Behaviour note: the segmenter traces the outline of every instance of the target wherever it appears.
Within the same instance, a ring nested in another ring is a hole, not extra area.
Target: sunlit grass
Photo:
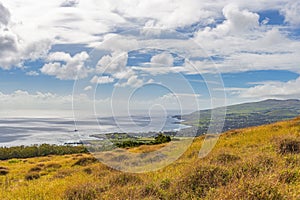
[[[230,131],[221,135],[214,149],[207,157],[199,159],[198,154],[205,136],[197,137],[182,156],[170,165],[153,172],[138,174],[120,172],[94,160],[90,154],[81,154],[23,159],[13,159],[5,161],[0,161],[0,170],[7,171],[0,175],[0,199],[125,199],[300,199],[300,153],[296,150],[300,137],[300,118],[292,120],[263,126]],[[121,155],[148,153],[164,150],[171,144],[149,145],[103,153],[104,158],[109,160]],[[179,144],[171,154],[177,154],[181,150]],[[27,178],[31,173],[38,174],[35,178]],[[119,156],[114,162],[121,164],[117,159],[123,159]],[[151,167],[151,163],[145,167]]]

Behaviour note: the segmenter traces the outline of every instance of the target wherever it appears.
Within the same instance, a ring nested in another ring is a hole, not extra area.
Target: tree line
[[[62,155],[69,154],[84,153],[88,153],[87,149],[83,146],[58,145],[42,144],[40,145],[26,146],[6,147],[0,147],[0,160],[5,160],[15,158],[24,158],[39,157],[51,155]]]

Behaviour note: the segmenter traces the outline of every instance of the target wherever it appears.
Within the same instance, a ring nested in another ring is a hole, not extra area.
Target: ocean
[[[75,120],[71,118],[45,117],[36,118],[32,117],[17,118],[9,117],[11,118],[0,119],[0,146],[8,146],[6,147],[24,145],[42,144],[44,143],[61,145],[67,143],[79,142],[81,140],[96,139],[89,136],[93,134],[102,134],[114,132],[129,132],[134,133],[156,131],[165,131],[178,130],[187,127],[178,123],[181,121],[170,116],[164,119],[158,116],[157,117],[139,116],[133,116],[127,117],[104,117],[79,119]]]

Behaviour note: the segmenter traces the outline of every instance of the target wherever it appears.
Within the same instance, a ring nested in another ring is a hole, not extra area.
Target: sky
[[[206,0],[155,0],[151,1],[131,0],[55,0],[47,1],[25,0],[0,0],[0,113],[2,117],[23,116],[54,116],[113,115],[155,113],[161,115],[172,113],[187,113],[196,110],[252,101],[258,101],[271,98],[280,99],[300,99],[300,2],[289,0],[255,0],[251,1],[235,0],[210,1]]]

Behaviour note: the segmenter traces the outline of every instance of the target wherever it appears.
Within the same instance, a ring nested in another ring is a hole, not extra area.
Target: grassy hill
[[[284,120],[291,119],[300,115],[300,100],[293,99],[287,100],[280,100],[270,99],[264,101],[248,103],[241,104],[229,106],[226,109],[226,115],[225,124],[223,130],[224,131],[235,129],[261,125],[268,124]],[[212,110],[200,110],[192,113],[188,115],[178,116],[173,116],[184,120],[186,120],[182,123],[194,126],[199,128],[198,135],[206,133],[211,118],[211,114]]]
[[[197,137],[190,147],[181,158],[172,164],[158,171],[141,174],[132,174],[120,172],[105,166],[88,154],[79,154],[22,159],[12,159],[0,162],[0,199],[6,200],[17,199],[57,199],[81,200],[98,199],[220,199],[258,199],[272,199],[276,200],[285,199],[300,199],[300,118],[257,127],[228,131],[222,135],[213,151],[206,158],[198,159],[198,152],[202,144],[204,136]],[[160,148],[165,144],[135,147],[125,151],[142,152],[152,151]]]

